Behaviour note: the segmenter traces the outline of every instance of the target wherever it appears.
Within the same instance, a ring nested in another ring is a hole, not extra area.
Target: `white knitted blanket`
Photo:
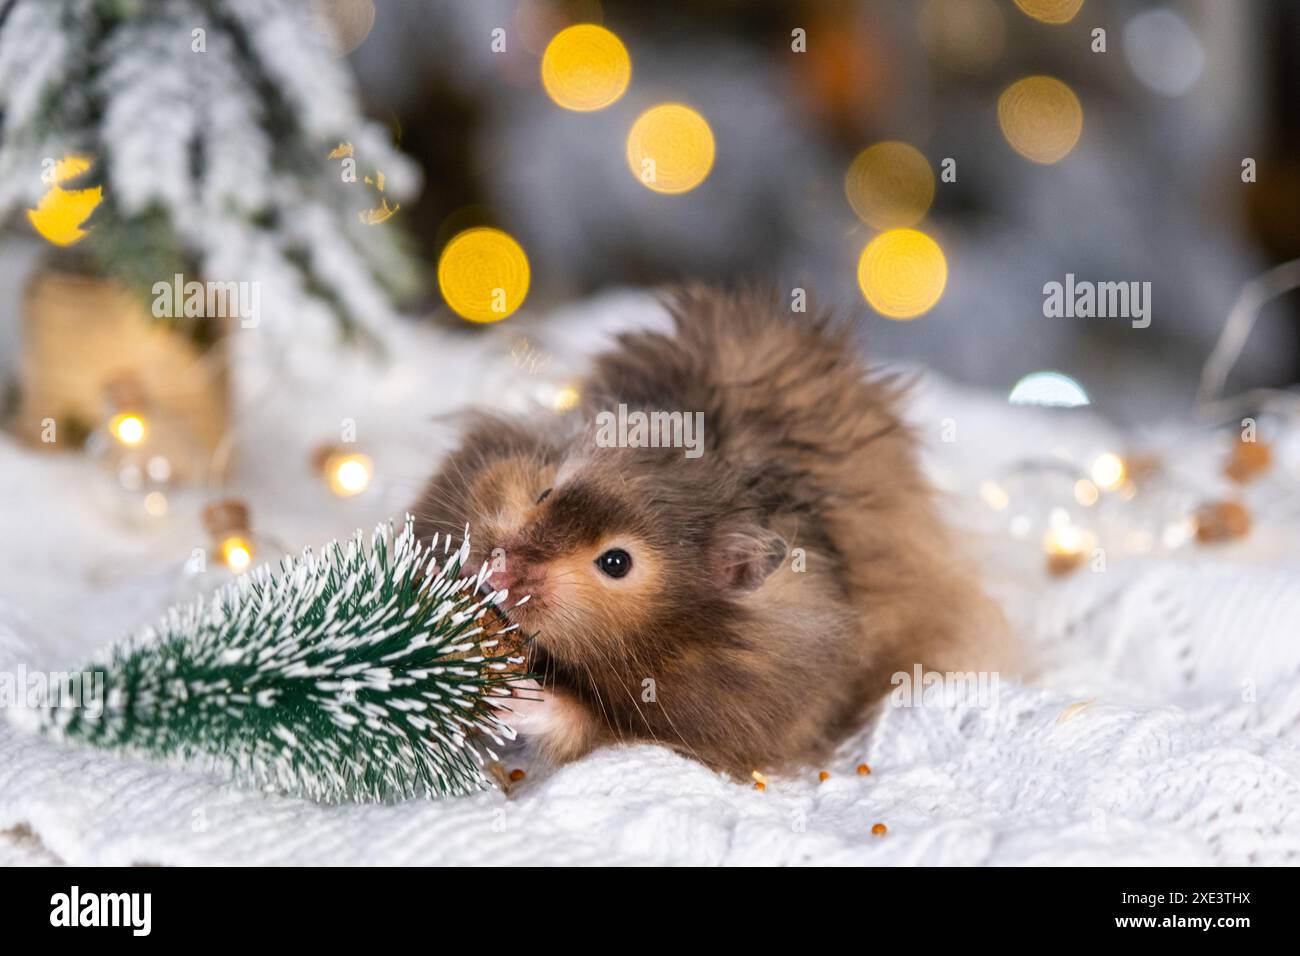
[[[770,778],[763,792],[654,746],[609,749],[556,771],[537,766],[526,748],[507,755],[506,766],[529,771],[511,790],[455,799],[333,808],[223,786],[222,780],[28,737],[0,720],[0,863],[165,864],[663,863],[668,864],[1235,864],[1300,862],[1300,547],[1287,529],[1264,528],[1246,544],[1174,558],[1112,560],[1104,573],[1081,572],[1060,582],[1023,572],[998,539],[987,542],[989,576],[1030,648],[1033,665],[1025,681],[1001,680],[995,706],[886,707],[829,763],[798,776]],[[138,625],[164,591],[161,575],[142,575],[153,547],[104,528],[93,509],[75,506],[85,463],[41,458],[3,443],[0,459],[0,538],[29,543],[0,555],[0,669],[21,663],[46,668],[77,665],[96,646]],[[960,488],[1041,439],[1021,415],[1009,429],[1005,404],[930,384],[915,403],[921,430],[959,408],[964,435],[997,434],[998,443],[969,441],[959,450],[937,449],[942,480]],[[349,513],[284,522],[277,531],[312,545],[375,516]],[[451,390],[463,400],[473,387],[451,370],[473,368],[475,345],[436,349]],[[268,493],[275,476],[261,475],[246,490],[261,515],[303,497],[293,482],[279,499]],[[260,440],[277,449],[284,436],[271,431]],[[260,461],[254,435],[246,459]]]

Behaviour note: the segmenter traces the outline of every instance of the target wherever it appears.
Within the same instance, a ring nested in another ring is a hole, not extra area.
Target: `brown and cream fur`
[[[546,420],[514,421],[480,415],[426,490],[416,509],[419,533],[472,531],[475,561],[497,559],[491,582],[532,598],[510,614],[535,636],[533,666],[541,676],[540,702],[518,702],[518,722],[556,760],[573,759],[600,745],[622,741],[655,741],[734,774],[793,766],[822,759],[890,688],[890,676],[919,664],[930,670],[966,671],[1001,667],[1006,646],[1005,623],[957,552],[918,464],[914,439],[898,416],[899,387],[869,374],[845,325],[783,310],[771,297],[690,290],[669,297],[676,333],[631,332],[593,363],[577,410]],[[646,411],[704,412],[704,454],[689,460],[680,448],[599,448],[591,422],[620,403]],[[594,561],[611,547],[632,555],[632,571],[618,581],[601,574]]]

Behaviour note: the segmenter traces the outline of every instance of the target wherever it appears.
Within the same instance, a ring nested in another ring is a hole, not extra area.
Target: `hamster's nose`
[[[512,597],[521,597],[526,593],[536,577],[533,570],[524,561],[507,559],[500,562],[488,576],[488,581],[494,588],[507,590]]]

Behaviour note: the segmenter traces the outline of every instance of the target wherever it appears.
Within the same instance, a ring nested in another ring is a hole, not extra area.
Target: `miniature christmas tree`
[[[393,310],[390,298],[415,291],[417,273],[395,224],[379,224],[419,185],[416,166],[392,148],[383,129],[361,117],[350,74],[332,56],[330,41],[306,0],[0,0],[0,221],[39,203],[53,188],[65,188],[67,213],[89,213],[84,237],[76,222],[45,236],[55,245],[78,244],[62,261],[123,283],[147,297],[155,284],[183,274],[187,281],[258,283],[262,314],[288,337],[341,322],[345,331],[377,333]]]
[[[457,550],[418,543],[410,517],[395,540],[390,526],[377,529],[367,548],[361,536],[285,561],[278,575],[265,566],[230,584],[210,601],[172,610],[161,625],[115,647],[85,670],[105,675],[102,707],[64,706],[53,696],[42,711],[15,711],[55,736],[117,751],[225,773],[239,783],[329,802],[386,800],[459,794],[489,786],[483,775],[484,755],[496,759],[489,746],[515,736],[494,704],[508,704],[509,682],[523,676],[522,651],[513,625],[506,625],[495,607],[503,592],[481,595],[486,566],[475,576],[459,576],[468,552],[468,536]]]

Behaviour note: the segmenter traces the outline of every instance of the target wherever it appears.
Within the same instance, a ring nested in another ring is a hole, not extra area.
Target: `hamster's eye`
[[[603,553],[596,559],[595,563],[602,573],[612,578],[618,579],[627,575],[632,567],[632,557],[623,549],[610,549]]]
[[[536,502],[536,504],[540,504],[549,497],[553,489],[547,488],[541,493]]]

